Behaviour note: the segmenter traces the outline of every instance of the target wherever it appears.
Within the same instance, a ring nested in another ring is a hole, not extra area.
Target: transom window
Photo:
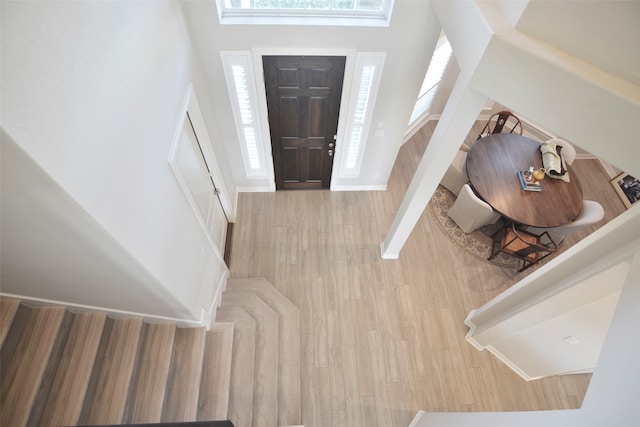
[[[226,24],[286,24],[339,25],[381,26],[388,26],[392,8],[393,0],[217,0],[218,10],[221,23]]]

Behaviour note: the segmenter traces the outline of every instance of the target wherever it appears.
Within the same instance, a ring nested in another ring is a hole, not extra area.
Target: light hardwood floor
[[[531,272],[519,274],[472,258],[456,249],[425,211],[397,260],[381,260],[379,249],[434,128],[436,122],[429,122],[401,148],[386,192],[345,192],[311,191],[241,194],[230,265],[232,277],[264,277],[300,308],[302,421],[305,427],[347,426],[352,427],[406,427],[418,410],[435,411],[504,411],[576,408],[580,406],[591,375],[573,375],[526,382],[487,352],[479,352],[466,342],[464,319],[471,310],[482,305]],[[608,178],[596,160],[576,160],[574,170],[582,181],[585,197],[601,201],[610,220],[625,208],[608,186]],[[571,237],[567,246],[584,237],[585,232]]]

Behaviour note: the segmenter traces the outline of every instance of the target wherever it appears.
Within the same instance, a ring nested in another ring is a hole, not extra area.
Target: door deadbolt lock
[[[335,143],[331,142],[328,144],[329,148],[333,148],[334,146],[334,144]]]

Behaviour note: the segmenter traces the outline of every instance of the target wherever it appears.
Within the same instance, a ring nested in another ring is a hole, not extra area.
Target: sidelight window
[[[264,156],[261,151],[263,144],[259,130],[260,122],[258,118],[258,104],[250,52],[221,52],[225,74],[233,113],[244,162],[246,177],[265,177],[266,173]]]
[[[350,107],[347,120],[346,145],[344,156],[340,170],[341,176],[358,176],[371,121],[373,106],[375,101],[385,55],[378,53],[357,53],[353,81]]]
[[[440,41],[438,46],[433,55],[428,68],[409,122],[410,125],[428,111],[428,110],[436,92],[441,79],[451,57],[452,49],[447,39],[443,36]]]

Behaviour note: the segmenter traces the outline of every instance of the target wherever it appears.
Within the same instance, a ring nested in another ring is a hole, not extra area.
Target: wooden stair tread
[[[229,395],[233,346],[234,324],[230,322],[214,322],[206,336],[206,344],[204,354],[198,406],[197,420],[201,421],[210,420],[222,420],[228,418]]]
[[[142,319],[107,319],[85,399],[79,423],[83,425],[96,424],[119,424],[122,420],[126,404],[127,394],[135,362],[142,325]]]
[[[231,368],[228,414],[229,419],[238,427],[248,427],[253,425],[253,412],[247,408],[253,408],[254,391],[256,339],[256,321],[244,308],[237,306],[228,306],[223,304],[218,308],[216,317],[217,321],[234,323],[233,344],[233,353]]]
[[[123,423],[157,423],[161,421],[165,393],[171,360],[176,327],[174,323],[163,323],[161,324],[144,324],[141,333],[139,349],[134,371],[129,390],[130,398],[127,403]]]
[[[1,344],[2,406],[12,407],[10,402],[28,402],[15,410],[2,412],[2,425],[93,425],[100,424],[188,422],[231,419],[236,427],[298,425],[301,419],[300,398],[300,312],[296,306],[264,279],[234,279],[222,297],[216,321],[207,332],[202,328],[177,328],[175,324],[146,324],[140,319],[108,319],[102,314],[72,314],[61,308],[30,309],[21,304],[8,300],[1,300],[0,334]],[[40,367],[26,373],[23,360],[37,361]],[[46,314],[53,315],[53,321],[44,319]]]
[[[0,387],[0,405],[3,409],[0,415],[0,425],[7,426],[23,426],[28,420],[32,404],[36,395],[54,343],[65,312],[63,308],[40,308],[31,310],[19,338],[16,346],[7,366],[3,366],[3,375]]]
[[[278,413],[278,425],[293,425],[301,422],[301,409],[300,398],[301,394],[300,371],[300,310],[291,301],[266,280],[261,278],[249,278],[247,279],[230,279],[227,284],[227,290],[223,295],[223,304],[232,302],[238,304],[246,304],[250,299],[251,293],[257,295],[277,313],[279,317],[278,325],[277,350],[278,370],[280,374],[277,379]]]
[[[56,374],[41,419],[52,425],[72,425],[77,424],[86,392],[106,317],[106,314],[76,314],[74,318],[68,337],[66,341],[61,359],[56,369]]]
[[[37,425],[39,420],[41,420],[44,409],[52,389],[58,366],[63,355],[64,348],[68,338],[74,318],[73,314],[69,312],[65,312],[62,320],[48,359],[47,366],[42,376],[36,396],[32,405],[27,425]]]
[[[196,421],[201,378],[206,337],[206,330],[202,328],[177,328],[175,336],[174,347],[170,371],[168,378],[162,417],[162,422],[179,422]]]
[[[247,278],[245,279],[229,279],[227,282],[227,291],[249,290],[255,292],[279,314],[284,315],[291,312],[299,311],[298,307],[294,304],[274,286],[266,280],[262,278]]]
[[[2,299],[0,302],[0,349],[3,344],[10,327],[20,304],[19,300],[14,300]]]
[[[246,294],[242,307],[256,319],[255,354],[254,366],[255,376],[260,381],[254,381],[253,418],[253,427],[277,425],[277,411],[273,409],[278,407],[278,339],[279,317],[264,300],[253,291],[227,291],[223,297],[223,304],[225,304],[225,297],[229,296]]]

